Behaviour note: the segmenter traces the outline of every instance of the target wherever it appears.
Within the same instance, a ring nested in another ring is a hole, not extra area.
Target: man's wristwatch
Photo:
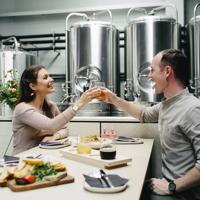
[[[72,105],[72,109],[75,113],[79,110],[78,106],[74,105],[73,107]]]
[[[168,187],[168,189],[173,195],[176,191],[176,183],[175,185],[174,181],[170,181]]]

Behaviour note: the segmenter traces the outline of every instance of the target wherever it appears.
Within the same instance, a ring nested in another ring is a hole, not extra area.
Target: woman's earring
[[[31,94],[30,92],[30,96],[33,96],[34,95],[33,91]]]

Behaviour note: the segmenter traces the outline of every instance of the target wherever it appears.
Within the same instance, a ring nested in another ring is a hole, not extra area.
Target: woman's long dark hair
[[[33,65],[24,70],[24,71],[22,74],[20,81],[19,90],[19,95],[18,99],[17,104],[22,102],[26,102],[27,103],[33,101],[35,98],[36,97],[34,91],[30,88],[29,84],[31,83],[35,84],[37,83],[38,73],[41,69],[45,69],[45,67],[41,65]],[[53,118],[53,113],[52,113],[50,108],[46,99],[45,99],[43,104],[42,109],[46,116]]]

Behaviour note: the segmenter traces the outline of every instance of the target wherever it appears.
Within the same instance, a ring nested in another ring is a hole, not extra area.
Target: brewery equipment
[[[18,79],[22,76],[21,75],[25,68],[33,64],[36,64],[37,59],[36,56],[28,52],[20,50],[19,45],[15,37],[11,37],[7,39],[1,41],[0,56],[0,79],[4,82],[6,82],[10,78],[9,76],[5,77],[5,74],[7,74],[7,71],[12,70],[13,72],[14,78]],[[9,41],[13,42],[14,46],[15,47],[4,45],[5,42],[7,42]]]
[[[10,38],[1,41],[0,44],[0,79],[2,83],[6,83],[9,80],[14,78],[16,79],[20,79],[21,75],[25,68],[33,64],[36,64],[37,60],[37,57],[31,53],[20,50],[19,45],[15,37],[8,37]],[[2,115],[6,116],[11,114],[7,105],[2,105],[1,103],[0,108],[0,115]],[[11,45],[5,45],[3,44],[7,42],[11,42],[13,44],[13,48]],[[9,71],[13,73],[8,73]]]
[[[132,101],[133,100],[137,100],[147,102],[155,102],[160,101],[162,95],[156,95],[152,88],[153,82],[149,80],[148,75],[150,71],[150,64],[154,55],[160,51],[166,49],[175,48],[179,48],[179,25],[177,22],[177,11],[175,7],[171,5],[166,5],[168,6],[163,6],[152,9],[149,13],[145,8],[133,8],[129,9],[127,16],[127,20],[128,24],[126,28],[126,70],[125,99]],[[157,12],[164,9],[169,6],[173,8],[176,14],[176,19],[163,15],[157,15]],[[140,16],[134,17],[131,21],[130,19],[131,13],[140,14]]]
[[[194,16],[190,21],[188,26],[189,36],[190,55],[190,86],[193,91],[195,96],[199,97],[200,95],[200,16],[198,16],[196,15],[198,7],[200,6],[200,3],[199,3],[195,6],[194,11]]]
[[[65,100],[73,103],[76,97],[79,97],[84,90],[88,89],[93,81],[99,81],[104,82],[106,87],[116,93],[117,89],[117,53],[118,49],[117,42],[117,30],[113,24],[112,26],[112,16],[111,11],[108,10],[97,13],[93,13],[92,17],[82,13],[72,13],[67,16],[66,21],[66,91]],[[101,101],[96,101],[91,102],[84,111],[84,115],[85,113],[94,110],[101,113],[105,112],[109,109],[107,104]],[[98,15],[105,13],[105,12],[109,14],[110,22],[100,21],[96,19]],[[68,28],[69,20],[72,17],[77,17],[77,16],[82,18],[82,20],[73,24]]]

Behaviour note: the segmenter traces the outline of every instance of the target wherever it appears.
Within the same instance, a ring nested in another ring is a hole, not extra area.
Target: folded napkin
[[[68,139],[67,139],[63,141],[52,141],[42,142],[44,141],[40,142],[40,145],[47,146],[57,146],[64,145],[69,143]]]
[[[125,142],[130,143],[143,143],[143,139],[141,138],[130,137],[122,136],[118,136],[116,139],[117,142],[122,142],[127,143]]]
[[[15,156],[4,155],[4,159],[3,157],[5,164],[12,163],[19,163],[19,157]]]
[[[63,145],[63,143],[59,142],[41,142],[40,144],[44,146],[54,146]]]
[[[100,178],[96,178],[91,176],[85,175],[83,175],[85,179],[86,183],[88,183],[91,187],[104,188],[105,188],[105,184],[102,184],[104,180]],[[117,187],[125,185],[128,181],[128,179],[120,177],[119,175],[111,174],[109,175],[108,176],[108,177],[110,181],[114,187]]]

